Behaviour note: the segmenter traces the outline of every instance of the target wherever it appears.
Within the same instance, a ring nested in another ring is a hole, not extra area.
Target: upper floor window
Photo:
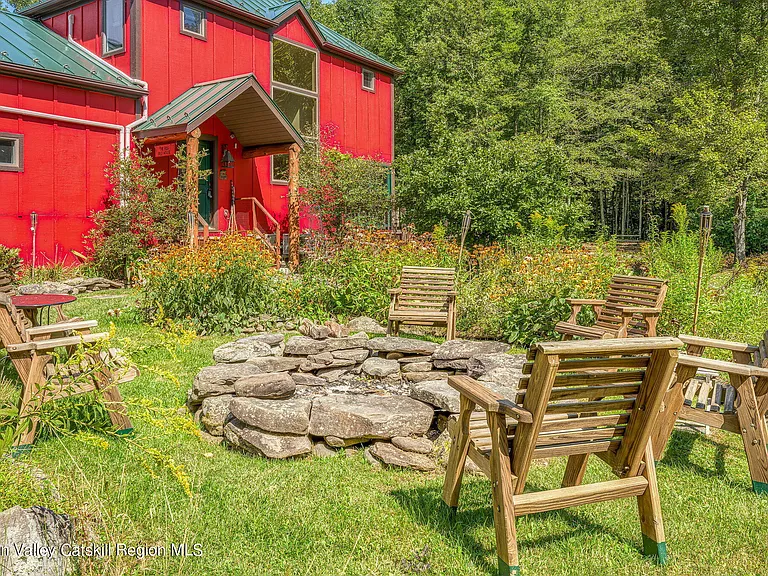
[[[363,68],[362,71],[362,89],[373,92],[375,91],[375,74],[373,71]]]
[[[190,5],[182,4],[181,9],[181,32],[202,39],[206,39],[206,14],[203,10]]]
[[[23,135],[19,134],[4,133],[0,133],[0,171],[10,171],[19,172],[23,170]]]
[[[292,43],[273,38],[272,75],[273,84],[272,91],[273,100],[287,118],[306,140],[313,141],[317,139],[318,131],[317,59],[317,52],[311,49],[302,47]],[[272,180],[279,183],[285,183],[288,179],[288,155],[272,155]]]
[[[121,51],[125,49],[124,30],[125,17],[124,12],[124,0],[103,0],[103,45],[102,54],[107,55]]]

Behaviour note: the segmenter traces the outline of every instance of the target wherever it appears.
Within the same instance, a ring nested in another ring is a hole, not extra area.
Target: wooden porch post
[[[199,141],[201,134],[201,130],[197,128],[187,134],[186,139],[186,163],[185,186],[188,204],[188,212],[192,214],[192,217],[188,223],[190,243],[191,247],[196,247],[198,243],[197,223],[198,207],[197,199],[198,195],[199,165],[198,161]]]
[[[299,216],[298,182],[299,162],[299,154],[300,148],[298,144],[292,144],[289,148],[289,178],[288,182],[289,192],[289,265],[292,270],[296,270],[299,265],[299,247],[300,239]]]

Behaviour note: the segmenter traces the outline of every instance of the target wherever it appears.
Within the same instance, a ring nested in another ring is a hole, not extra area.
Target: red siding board
[[[281,24],[275,31],[275,35],[292,40],[310,47],[317,48],[316,44],[305,27],[303,23],[298,16],[294,16]]]

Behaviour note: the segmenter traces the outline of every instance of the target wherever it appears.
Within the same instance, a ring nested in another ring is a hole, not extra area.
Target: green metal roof
[[[317,27],[327,42],[341,49],[392,69],[399,70],[395,65],[380,57],[374,53],[360,46],[351,40],[331,29],[319,22],[315,21]]]
[[[189,133],[215,114],[219,118],[244,146],[254,146],[295,142],[303,146],[304,142],[301,136],[258,82],[253,74],[244,75],[195,85],[151,115],[147,120],[135,128],[136,132],[151,135],[183,131]]]
[[[86,81],[90,84],[99,83],[109,86],[143,92],[141,88],[127,78],[111,69],[106,63],[77,44],[69,41],[51,30],[36,20],[0,9],[0,69],[11,70],[18,67],[23,71],[52,74],[77,81]]]

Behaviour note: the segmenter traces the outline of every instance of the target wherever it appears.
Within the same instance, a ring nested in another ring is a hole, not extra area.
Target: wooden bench
[[[661,459],[668,438],[678,419],[716,428],[741,435],[755,493],[768,495],[768,430],[765,419],[768,409],[768,332],[757,346],[746,344],[685,335],[679,337],[686,345],[686,354],[680,356],[675,376],[677,385],[673,386],[665,397],[662,424],[654,441],[655,459]],[[728,374],[728,383],[707,383],[694,378],[699,370],[710,370]],[[708,359],[702,356],[707,347],[731,352],[732,362]]]
[[[539,343],[531,349],[516,403],[502,397],[468,376],[451,376],[448,383],[460,393],[460,413],[452,431],[452,442],[443,490],[443,500],[454,510],[457,506],[465,461],[468,456],[491,480],[499,575],[519,574],[515,519],[519,516],[629,497],[637,497],[644,553],[658,556],[660,564],[666,561],[666,547],[653,454],[650,438],[658,426],[661,404],[672,375],[681,342],[673,337]],[[524,494],[527,477],[533,459],[568,456],[562,487]],[[609,466],[617,479],[581,485],[590,453]]]
[[[667,280],[634,276],[617,276],[612,277],[605,300],[570,298],[566,300],[571,307],[571,315],[567,321],[557,323],[555,330],[563,336],[563,340],[569,340],[576,336],[588,339],[621,338],[639,336],[656,336],[656,327],[667,292]],[[584,306],[592,306],[597,317],[594,326],[582,326],[577,323],[577,316]]]
[[[391,301],[389,310],[387,335],[397,335],[401,324],[440,327],[445,326],[447,330],[446,339],[451,340],[456,338],[455,269],[451,268],[407,267],[402,268],[400,287],[389,290]]]
[[[39,420],[39,412],[44,403],[71,396],[96,391],[106,407],[112,422],[120,435],[132,432],[132,425],[117,385],[118,381],[127,381],[135,377],[137,371],[120,360],[115,350],[91,350],[86,346],[107,339],[108,333],[92,333],[98,322],[80,320],[30,327],[27,319],[12,303],[10,295],[0,292],[0,346],[5,349],[22,382],[22,388],[19,409],[19,426],[14,443],[16,452],[25,451],[33,444]],[[72,355],[81,345],[85,346],[83,358],[74,365],[60,364],[56,360]],[[122,363],[121,374],[115,374],[115,368]],[[57,350],[64,350],[65,354],[56,354]]]

